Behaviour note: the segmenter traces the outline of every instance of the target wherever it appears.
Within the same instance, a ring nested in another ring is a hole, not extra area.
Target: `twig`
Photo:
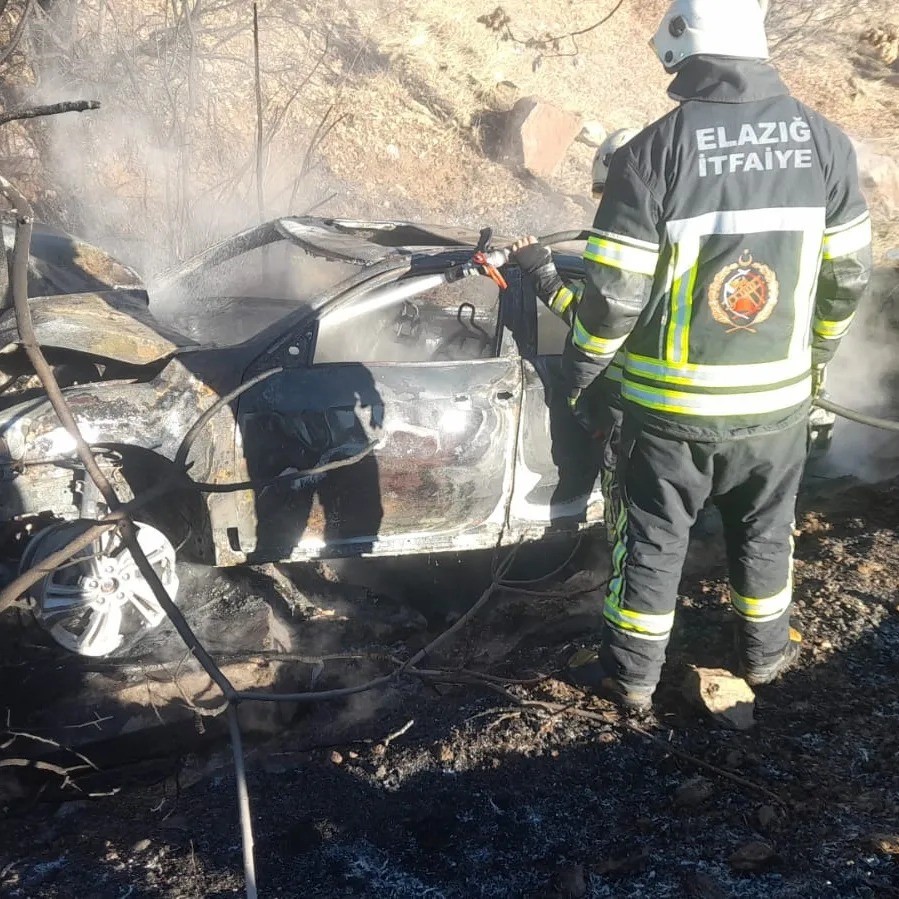
[[[19,738],[46,745],[58,750],[70,753],[91,768],[95,770],[99,770],[95,764],[88,758],[82,754],[63,745],[52,739],[26,732],[7,730],[7,733],[12,739],[5,743],[1,748],[6,749],[14,743],[16,738]]]
[[[592,32],[611,20],[624,4],[625,0],[619,0],[616,6],[604,17],[588,27],[578,30],[559,35],[550,35],[540,38],[534,38],[520,39],[515,36],[510,27],[510,19],[499,9],[490,16],[482,16],[477,20],[492,30],[503,31],[503,38],[531,49],[546,50],[556,48],[564,40],[571,40],[576,52],[567,55],[576,55],[578,51],[576,38]]]
[[[263,100],[261,82],[258,11],[258,3],[253,1],[253,39],[254,61],[254,76],[256,115],[256,172],[255,170],[257,209],[259,222],[263,223],[266,219],[265,210],[264,185],[265,168],[264,155],[264,143]]]
[[[413,727],[415,723],[414,719],[410,719],[405,725],[396,731],[388,735],[381,741],[386,749],[394,740],[404,735]]]
[[[755,792],[784,807],[788,804],[783,798],[768,789],[690,754],[657,737],[631,721],[611,721],[601,714],[573,705],[566,705],[534,700],[524,700],[517,703],[521,708],[540,710],[555,714],[568,714],[590,722],[627,730],[642,737],[661,749],[694,766],[714,774],[733,783]]]
[[[65,725],[63,729],[80,729],[94,727],[98,730],[102,730],[101,724],[113,720],[113,716],[105,716],[101,717],[95,709],[94,714],[94,719],[90,721],[74,725]]]
[[[517,554],[519,546],[514,546],[504,561],[497,566],[493,581],[483,593],[477,602],[449,628],[439,635],[410,659],[403,667],[403,671],[416,666],[419,662],[438,648],[451,637],[469,623],[489,601],[499,588],[503,577],[513,562]]]
[[[15,109],[7,112],[0,113],[0,125],[13,121],[49,116],[70,112],[80,112],[99,109],[101,105],[99,101],[91,100],[89,101],[70,101],[49,105],[31,107]]]
[[[356,686],[325,691],[316,691],[300,693],[262,693],[250,691],[237,691],[236,698],[241,701],[281,702],[310,703],[331,700],[370,691],[389,684],[395,681],[397,674],[392,673]]]

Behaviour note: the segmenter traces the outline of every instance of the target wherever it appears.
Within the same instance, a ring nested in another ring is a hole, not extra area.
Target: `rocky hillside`
[[[167,3],[162,0],[58,0],[34,18],[26,39],[8,69],[3,87],[8,102],[91,96],[104,101],[100,112],[12,130],[0,139],[0,151],[16,175],[27,177],[46,211],[152,271],[226,230],[254,220],[259,214],[254,178],[258,166],[264,171],[264,215],[299,212],[314,204],[330,214],[445,219],[470,225],[493,224],[508,232],[582,225],[592,216],[592,205],[585,200],[592,147],[576,141],[551,177],[536,180],[497,160],[504,115],[522,97],[535,96],[577,116],[595,132],[648,122],[669,108],[665,77],[647,43],[666,4],[664,0],[589,4],[536,0],[527,2],[400,0],[387,8],[376,0],[313,2],[259,0],[261,158],[258,162],[252,4],[230,0]],[[890,0],[863,0],[846,12],[843,3],[774,2],[770,22],[775,60],[797,94],[843,125],[862,143],[866,164],[877,181],[878,218],[883,230],[899,211],[899,79],[896,19]]]

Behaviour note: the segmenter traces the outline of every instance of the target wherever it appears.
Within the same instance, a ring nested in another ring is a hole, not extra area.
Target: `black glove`
[[[548,306],[555,294],[564,284],[554,264],[552,254],[549,248],[537,243],[530,243],[521,247],[510,254],[510,258],[515,260],[519,265],[522,271],[533,279],[536,295]]]
[[[517,261],[520,267],[525,273],[533,275],[542,267],[548,265],[552,265],[552,254],[549,248],[537,243],[527,244],[516,251],[511,256]]]
[[[590,402],[587,391],[575,388],[568,396],[568,405],[575,419],[582,428],[595,439],[602,440],[605,436],[602,425],[596,414],[594,404]]]

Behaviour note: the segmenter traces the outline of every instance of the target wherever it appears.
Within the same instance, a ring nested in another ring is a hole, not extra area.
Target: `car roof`
[[[205,271],[250,251],[281,241],[288,241],[315,257],[362,266],[375,264],[393,256],[443,252],[457,248],[475,248],[481,236],[472,230],[453,226],[417,224],[403,221],[369,221],[308,216],[293,216],[276,219],[242,231],[215,244],[153,279],[153,288],[158,291],[166,291],[192,282]],[[510,238],[491,237],[492,244],[512,243]]]

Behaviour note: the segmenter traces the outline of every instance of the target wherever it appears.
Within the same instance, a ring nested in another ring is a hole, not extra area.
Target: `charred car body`
[[[476,236],[400,223],[365,223],[290,217],[248,230],[215,246],[159,280],[150,301],[136,274],[99,251],[58,232],[39,231],[33,244],[29,293],[38,338],[57,372],[77,421],[124,500],[139,494],[171,475],[179,449],[199,416],[245,384],[261,379],[209,418],[188,454],[189,478],[206,489],[182,487],[137,515],[142,542],[170,591],[176,591],[175,552],[217,566],[355,555],[387,555],[475,549],[576,531],[602,519],[597,452],[568,412],[560,382],[560,356],[567,329],[535,299],[530,283],[509,265],[504,278],[469,277]],[[0,314],[0,369],[5,381],[0,418],[0,498],[9,573],[38,564],[105,510],[74,455],[72,441],[28,371],[11,308]],[[163,615],[129,557],[112,537],[40,582],[32,592],[38,617],[60,644],[77,653],[100,656],[115,650],[128,628],[157,624]],[[579,256],[559,254],[558,265],[567,278],[582,275]],[[318,475],[302,472],[357,457],[359,461]],[[244,482],[253,486],[236,492],[226,486]]]

